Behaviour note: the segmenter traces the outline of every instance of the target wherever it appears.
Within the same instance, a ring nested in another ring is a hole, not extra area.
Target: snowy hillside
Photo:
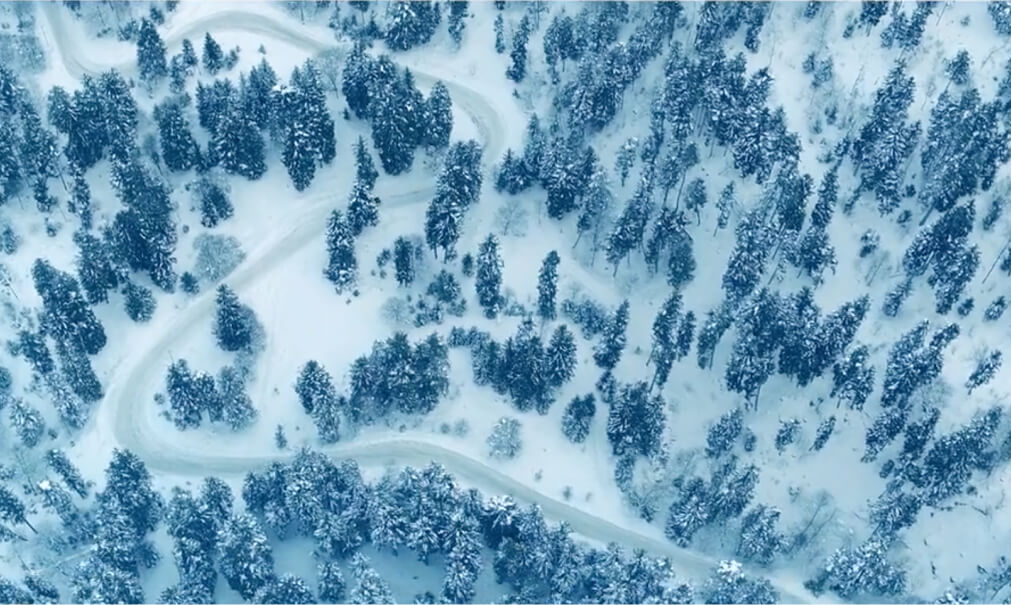
[[[1011,220],[1003,210],[1011,188],[1011,2],[472,2],[462,1],[0,2],[0,449],[0,602],[535,603],[1011,602],[1011,512],[1004,493],[1011,461],[1011,381],[1002,367],[1011,279]]]

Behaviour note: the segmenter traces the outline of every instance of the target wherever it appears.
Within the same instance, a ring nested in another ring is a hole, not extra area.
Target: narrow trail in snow
[[[174,345],[185,341],[209,319],[214,310],[214,289],[197,294],[182,308],[152,326],[155,336],[139,354],[127,356],[115,369],[94,421],[111,425],[115,445],[136,452],[150,468],[178,476],[202,477],[213,474],[242,474],[292,457],[293,453],[255,454],[210,443],[200,452],[174,443],[166,434],[166,426],[153,426],[142,408],[150,398],[149,386],[157,383]],[[518,500],[539,505],[547,518],[568,523],[575,533],[600,542],[613,542],[669,558],[680,573],[703,578],[718,564],[717,560],[593,515],[547,495],[467,455],[421,438],[390,438],[316,447],[329,455],[353,458],[366,465],[402,464],[420,466],[434,460],[465,483],[491,493],[508,493]],[[314,243],[321,245],[327,217],[333,206],[333,192],[321,192],[309,199],[300,215],[293,213],[281,236],[269,238],[251,250],[245,261],[225,280],[236,292],[242,292],[305,246]],[[189,22],[171,22],[163,33],[167,48],[179,46],[183,39],[207,32],[233,31],[251,33],[283,42],[312,54],[340,45],[308,27],[303,30],[271,15],[228,9],[206,15],[195,15]],[[116,63],[102,63],[90,57],[85,42],[71,34],[66,25],[66,11],[54,2],[43,2],[38,5],[45,14],[55,51],[66,70],[76,78],[114,68],[128,74],[135,71],[134,58]],[[448,77],[444,81],[454,102],[473,119],[482,140],[486,165],[502,154],[504,126],[492,103],[479,92]],[[434,193],[434,186],[399,192],[381,179],[378,191],[385,209],[428,202]],[[770,579],[783,602],[814,602],[818,599],[796,581],[773,574],[754,572]],[[440,78],[419,66],[411,66],[417,82],[429,84]],[[174,20],[188,16],[180,10]],[[337,169],[330,165],[320,171]]]

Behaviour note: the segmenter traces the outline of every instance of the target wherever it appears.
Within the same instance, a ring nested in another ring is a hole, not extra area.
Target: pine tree
[[[526,46],[528,42],[531,31],[531,25],[528,16],[524,15],[513,35],[513,46],[510,55],[511,63],[506,72],[506,77],[518,83],[523,81],[526,74],[527,52]]]
[[[974,389],[989,382],[1000,368],[1002,364],[1002,353],[998,350],[993,350],[986,357],[979,360],[976,367],[968,379],[965,385],[970,395]]]
[[[836,418],[835,416],[831,416],[821,423],[817,429],[816,436],[811,448],[812,450],[817,451],[821,450],[827,442],[833,432],[835,426]]]
[[[366,186],[356,180],[353,186],[347,210],[347,218],[353,235],[357,237],[368,227],[376,226],[379,221],[379,198],[370,196]]]
[[[718,215],[716,232],[715,230],[713,235],[719,230],[726,228],[729,223],[730,216],[736,204],[735,195],[734,183],[732,180],[721,192],[720,196],[717,202]]]
[[[237,295],[226,285],[222,285],[217,289],[216,302],[216,313],[213,331],[219,345],[224,351],[231,352],[252,348],[256,344],[254,339],[259,328],[255,316],[250,308],[239,301]]]
[[[566,437],[574,443],[582,443],[586,438],[589,432],[590,424],[595,414],[596,408],[594,401],[594,396],[592,393],[585,396],[575,396],[566,407],[562,420],[562,430]]]
[[[346,584],[338,562],[321,562],[318,566],[318,589],[320,601],[326,603],[340,603],[344,601],[346,588]]]
[[[700,597],[707,603],[739,603],[772,604],[778,602],[778,595],[768,580],[763,578],[751,579],[744,575],[741,565],[736,561],[722,561],[702,588]]]
[[[477,259],[476,288],[479,302],[485,310],[485,316],[492,320],[497,316],[501,303],[502,298],[500,293],[503,263],[499,251],[498,239],[492,234],[480,246]]]
[[[218,395],[217,400],[220,406],[220,419],[234,431],[242,430],[252,424],[257,419],[257,413],[245,389],[245,385],[240,372],[233,367],[227,366],[220,371],[217,383]]]
[[[223,53],[221,48],[208,31],[205,35],[202,53],[202,63],[205,69],[209,74],[214,75],[222,68],[224,59]]]
[[[548,321],[555,319],[557,315],[555,302],[557,290],[557,269],[560,259],[556,251],[552,250],[544,259],[539,273],[538,290],[538,314],[543,320]]]
[[[92,305],[108,301],[108,290],[117,288],[119,284],[119,275],[113,263],[112,251],[108,243],[97,238],[84,231],[79,231],[74,234],[73,239],[79,250],[76,260],[78,276],[86,298]]]
[[[602,339],[594,349],[594,360],[597,366],[606,370],[613,370],[620,359],[626,343],[626,329],[629,317],[629,303],[626,299],[619,307],[610,321]]]
[[[648,386],[644,381],[623,386],[619,396],[611,402],[606,432],[614,454],[620,457],[640,455],[651,458],[660,449],[660,442],[665,426],[665,419],[663,409],[663,401],[659,396],[649,397]]]
[[[63,480],[64,484],[82,498],[88,497],[88,485],[83,478],[78,470],[64,453],[60,450],[52,449],[47,452],[46,457],[47,466]]]
[[[174,423],[180,430],[199,427],[201,423],[204,410],[209,408],[208,401],[216,396],[216,392],[206,392],[203,388],[207,383],[207,375],[191,373],[187,361],[182,359],[173,363],[169,368],[166,378],[166,389]],[[213,390],[213,380],[209,383]]]
[[[137,63],[141,80],[151,85],[155,84],[167,74],[166,51],[165,46],[153,23],[147,19],[142,19],[137,44]]]
[[[465,19],[468,15],[468,0],[451,0],[449,3],[448,30],[451,38],[458,48],[462,40],[462,36],[466,25]]]
[[[106,236],[113,241],[119,256],[130,269],[147,272],[154,284],[168,292],[173,290],[176,276],[173,267],[177,237],[173,216],[173,207],[165,185],[156,179],[134,159],[127,162],[113,162],[113,184],[126,209],[117,214]]]
[[[707,444],[705,451],[707,457],[718,458],[732,449],[743,428],[743,413],[740,408],[736,408],[724,414],[709,428],[706,440]]]
[[[388,5],[387,20],[387,29],[385,33],[385,40],[390,48],[397,51],[406,51],[418,45],[425,44],[432,38],[441,20],[439,9],[438,5],[428,0],[423,0],[419,2],[410,2],[399,0]]]
[[[30,406],[18,399],[11,407],[9,418],[11,425],[15,430],[23,445],[29,449],[37,445],[45,430],[45,424],[41,414],[35,408]]]
[[[372,191],[378,177],[378,173],[374,165],[372,158],[365,145],[364,137],[359,136],[355,146],[356,183],[360,183],[367,191]]]
[[[313,419],[317,426],[322,441],[326,443],[332,443],[338,440],[339,422],[339,410],[341,403],[333,384],[330,376],[322,366],[314,361],[309,361],[303,368],[296,383],[295,388],[304,409]]]
[[[201,223],[204,227],[213,228],[221,221],[226,220],[233,215],[234,210],[226,192],[219,184],[209,180],[203,180],[198,183],[198,191],[201,214]]]
[[[75,166],[73,173],[74,179],[71,192],[71,212],[77,214],[80,218],[82,228],[86,230],[90,230],[92,225],[92,217],[93,213],[91,205],[91,198],[90,189],[81,170]]]
[[[561,324],[553,333],[544,357],[544,378],[549,388],[559,388],[571,379],[574,374],[576,359],[576,347],[574,337],[566,325]]]
[[[626,258],[631,251],[641,245],[647,224],[653,208],[652,197],[652,186],[648,178],[643,180],[633,198],[627,204],[620,217],[615,224],[606,244],[607,259],[614,267],[614,272],[616,276],[619,262]]]
[[[219,547],[220,553],[220,569],[229,586],[247,600],[252,600],[256,592],[269,583],[274,576],[274,565],[271,545],[256,519],[247,514],[237,514],[230,518],[221,531]]]
[[[358,605],[373,604],[394,604],[393,596],[389,586],[370,565],[369,560],[362,554],[356,553],[350,562],[356,583],[349,593],[349,603]]]
[[[448,89],[441,81],[437,81],[432,87],[429,97],[425,103],[426,130],[424,140],[426,145],[431,149],[443,149],[449,146],[452,123],[452,104]],[[456,7],[457,2],[450,5]]]
[[[334,210],[331,215],[328,225],[327,240],[327,247],[329,259],[324,275],[335,285],[338,293],[355,284],[357,280],[357,261],[355,255],[355,244],[352,227],[340,211]]]
[[[256,124],[233,101],[229,101],[223,111],[211,142],[212,157],[218,161],[223,169],[232,174],[238,174],[250,180],[258,180],[266,172],[264,143]]]
[[[283,574],[270,580],[259,589],[253,597],[253,602],[267,604],[300,604],[309,605],[317,602],[316,598],[302,579],[291,574]]]
[[[606,174],[603,170],[598,170],[591,176],[587,186],[587,190],[582,199],[582,206],[577,224],[580,239],[585,232],[591,232],[592,237],[591,244],[594,260],[596,255],[601,227],[604,219],[613,202],[613,197],[608,185]]]
[[[770,565],[784,546],[784,538],[777,529],[777,524],[781,513],[778,509],[760,504],[751,509],[742,519],[741,534],[736,554],[745,560],[754,561],[762,565]]]
[[[436,192],[426,214],[425,236],[427,245],[434,251],[442,249],[446,259],[452,255],[461,232],[463,219],[467,211],[478,199],[483,179],[480,166],[482,150],[475,141],[455,143],[449,148],[436,187]]]
[[[495,36],[495,40],[494,47],[497,54],[502,54],[505,50],[503,18],[501,13],[496,15],[493,25]]]
[[[278,130],[283,142],[282,160],[297,191],[303,191],[313,180],[318,164],[329,164],[336,156],[336,144],[333,121],[326,106],[317,68],[312,61],[306,61],[302,66],[294,68],[288,86],[275,88],[272,92],[275,120],[272,127]]]
[[[377,153],[383,169],[387,174],[397,175],[408,171],[413,163],[415,147],[420,140],[415,138],[417,125],[416,117],[421,115],[423,101],[414,98],[421,95],[414,88],[408,88],[404,83],[390,82],[369,104],[369,110],[371,114],[373,146]]]
[[[131,320],[141,323],[147,322],[151,319],[156,308],[156,302],[154,296],[150,290],[132,282],[127,282],[123,290],[124,298],[124,308],[127,315]]]
[[[167,101],[156,106],[154,110],[154,116],[158,124],[162,158],[169,170],[181,172],[199,165],[201,161],[200,152],[196,142],[191,133],[189,124],[183,115],[181,106],[178,102]]]
[[[401,236],[396,239],[394,243],[394,259],[395,273],[397,281],[400,286],[405,286],[409,285],[414,281],[416,273],[414,247],[405,237]]]

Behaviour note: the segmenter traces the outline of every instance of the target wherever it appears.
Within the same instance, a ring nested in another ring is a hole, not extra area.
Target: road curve
[[[152,327],[153,336],[141,354],[128,357],[116,367],[94,421],[109,427],[117,445],[139,454],[150,468],[174,475],[201,477],[211,474],[241,474],[290,457],[291,453],[252,454],[238,450],[228,451],[209,444],[202,452],[182,447],[165,438],[166,426],[151,426],[150,415],[142,411],[169,360],[168,351],[204,326],[215,308],[213,289],[198,294],[170,317],[160,317]],[[421,465],[437,461],[462,482],[492,493],[507,493],[521,501],[538,504],[547,518],[568,523],[575,533],[600,542],[614,542],[669,558],[681,573],[703,578],[717,564],[717,560],[616,524],[544,494],[478,460],[434,442],[395,436],[386,439],[366,440],[317,448],[333,456],[351,457],[366,465],[404,464]],[[182,40],[207,31],[241,31],[275,39],[314,54],[338,44],[311,28],[296,28],[286,21],[263,13],[224,9],[188,22],[169,24],[163,34],[167,48],[178,46]],[[239,293],[308,244],[320,243],[334,196],[328,192],[307,199],[306,206],[283,234],[260,243],[226,281]],[[39,3],[51,31],[52,43],[66,69],[74,78],[115,68],[127,74],[135,70],[132,56],[128,61],[103,63],[89,57],[87,48],[72,36],[65,25],[66,11],[54,2]],[[484,145],[486,162],[501,156],[504,128],[497,111],[480,92],[447,77],[445,81],[454,102],[474,120]],[[378,192],[385,208],[427,202],[434,192],[434,187],[397,192],[388,180],[382,180]],[[774,574],[755,572],[770,578],[783,602],[813,602],[818,600],[797,581]],[[416,81],[425,86],[440,78],[415,66]]]

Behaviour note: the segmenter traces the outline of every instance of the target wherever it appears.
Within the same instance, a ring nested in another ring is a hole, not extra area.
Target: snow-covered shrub
[[[194,244],[197,254],[194,271],[199,278],[213,284],[222,279],[232,272],[244,259],[245,255],[238,240],[233,237],[214,234],[200,234],[194,240]]]
[[[584,338],[589,339],[600,333],[608,326],[610,315],[605,307],[586,297],[579,298],[570,298],[563,300],[560,307],[562,315],[570,320],[581,328],[581,332]]]
[[[517,419],[509,417],[502,417],[496,423],[487,439],[491,457],[498,459],[510,459],[515,457],[521,449],[522,445],[520,434],[520,424]]]

